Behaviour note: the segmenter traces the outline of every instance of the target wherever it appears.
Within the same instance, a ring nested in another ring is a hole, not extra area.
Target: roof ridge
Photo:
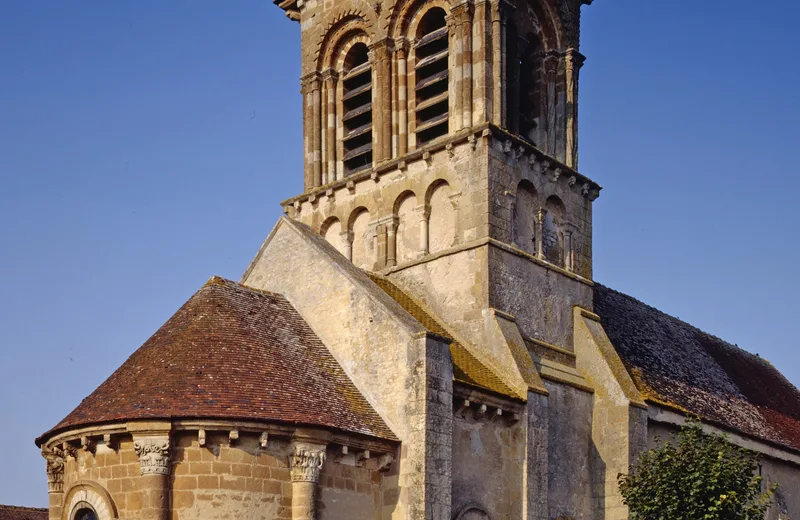
[[[702,329],[695,325],[681,318],[671,314],[630,295],[612,288],[599,282],[595,282],[595,286],[607,290],[658,313],[658,314],[679,322],[689,327],[694,331],[708,336],[718,341],[726,347],[732,349],[739,351],[761,361],[773,365],[767,359],[758,354],[745,349],[727,340],[707,331]]]
[[[20,506],[8,505],[0,504],[0,508],[11,509],[25,510],[32,511],[44,512],[49,511],[49,508],[41,508],[24,506]]]
[[[262,295],[274,297],[286,300],[284,295],[280,293],[269,291],[248,286],[230,279],[216,275],[212,275],[206,283],[202,286],[201,290],[208,287],[215,286],[222,286],[229,287],[235,290],[245,291],[254,293],[258,295]]]

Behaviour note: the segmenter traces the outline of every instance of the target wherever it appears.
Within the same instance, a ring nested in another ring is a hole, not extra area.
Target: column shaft
[[[398,156],[402,157],[408,150],[408,87],[407,70],[408,64],[407,60],[408,56],[407,42],[405,40],[396,42],[397,48],[398,75],[397,79],[398,91],[397,95],[398,103]]]
[[[463,117],[462,128],[468,128],[472,126],[473,122],[473,78],[472,55],[472,42],[473,20],[471,7],[467,3],[467,8],[461,28],[462,32],[463,48]]]
[[[337,77],[335,73],[331,71],[325,78],[325,90],[327,99],[326,160],[327,165],[326,169],[327,177],[324,182],[330,183],[336,180],[336,151],[337,147],[336,140],[336,130],[337,118],[336,114],[337,108],[336,96],[337,84]]]

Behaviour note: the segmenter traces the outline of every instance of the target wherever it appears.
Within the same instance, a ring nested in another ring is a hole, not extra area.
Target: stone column
[[[426,256],[429,252],[429,229],[430,207],[425,205],[415,208],[419,216],[420,242],[420,256]]]
[[[46,461],[46,467],[48,482],[49,516],[50,520],[60,520],[62,515],[64,504],[64,488],[63,481],[65,461],[63,457],[54,453],[43,450],[42,454]]]
[[[326,100],[326,127],[325,150],[326,154],[325,161],[325,174],[322,181],[324,184],[332,182],[336,180],[336,128],[337,122],[336,117],[337,103],[336,96],[338,77],[336,71],[329,69],[323,75]]]
[[[302,442],[295,442],[292,447],[292,453],[290,457],[290,471],[292,483],[292,520],[315,520],[317,516],[316,506],[317,490],[317,485],[319,481],[320,472],[326,457],[326,446]]]
[[[341,243],[343,247],[343,254],[347,259],[347,260],[352,262],[353,233],[349,231],[344,231],[340,236]]]
[[[387,267],[392,267],[397,265],[397,256],[396,252],[397,248],[397,240],[396,233],[398,226],[398,219],[394,216],[391,221],[387,222]]]
[[[489,0],[478,0],[475,4],[475,19],[476,37],[472,44],[473,60],[472,66],[474,83],[473,100],[473,124],[479,124],[488,120],[491,114],[491,45],[490,24],[488,20],[489,14]]]
[[[503,65],[504,60],[503,51],[503,34],[504,30],[503,9],[503,0],[493,0],[491,6],[492,42],[492,104],[493,108],[492,119],[496,125],[503,126],[503,121],[504,105],[503,100],[504,96]]]
[[[389,54],[390,42],[387,38],[370,45],[370,57],[373,68],[373,159],[376,164],[385,160],[391,159],[391,70]]]
[[[456,59],[457,79],[456,88],[457,106],[461,110],[457,110],[457,124],[456,129],[468,128],[472,126],[472,31],[473,7],[471,3],[463,2],[453,8],[454,25],[456,34]]]
[[[310,76],[301,77],[301,94],[303,98],[303,142],[304,164],[304,190],[308,191],[313,188],[314,184],[313,177],[313,147],[312,142],[313,98],[313,93],[311,85]]]
[[[586,58],[580,54],[576,49],[572,48],[566,51],[565,60],[566,88],[567,103],[566,118],[566,165],[577,171],[578,165],[578,102],[579,72]]]
[[[573,260],[572,243],[572,230],[566,229],[563,234],[564,248],[563,252],[564,254],[564,268],[568,271],[573,271],[573,265],[572,258]]]
[[[544,260],[544,222],[547,212],[546,210],[541,209],[537,212],[536,223],[536,242],[537,248],[536,255],[540,260]]]
[[[166,436],[148,437],[134,437],[134,449],[140,464],[140,471],[139,488],[141,495],[141,509],[139,519],[144,520],[168,520],[170,516],[169,478],[170,472],[170,438]]]
[[[321,115],[322,111],[321,102],[321,82],[319,74],[315,74],[311,81],[312,100],[313,104],[312,109],[312,154],[313,176],[313,186],[317,187],[322,185],[321,174],[322,159],[321,152],[321,144],[322,122]]]
[[[395,50],[397,61],[397,72],[398,125],[398,156],[401,157],[407,153],[408,149],[408,59],[409,44],[408,40],[404,38],[400,38],[395,43]]]

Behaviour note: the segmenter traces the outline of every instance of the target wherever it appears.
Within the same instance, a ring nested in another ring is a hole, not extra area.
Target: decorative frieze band
[[[160,475],[169,475],[170,471],[170,463],[169,459],[170,451],[170,443],[168,438],[142,438],[134,441],[134,448],[140,464],[141,475],[157,474]]]
[[[318,482],[321,469],[325,461],[326,455],[326,451],[325,446],[301,443],[295,443],[292,455],[290,455],[291,478],[293,482]]]

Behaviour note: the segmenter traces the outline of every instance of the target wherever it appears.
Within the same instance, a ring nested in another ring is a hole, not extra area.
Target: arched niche
[[[340,253],[345,254],[344,244],[342,238],[342,228],[341,223],[338,218],[332,217],[326,220],[321,229],[321,234],[325,239],[328,242],[336,248]]]
[[[433,253],[452,247],[456,240],[456,211],[452,199],[452,190],[448,183],[442,180],[435,183],[429,188],[426,198],[426,204],[429,209],[429,252]]]
[[[562,201],[556,196],[551,196],[546,201],[543,225],[543,251],[545,259],[550,262],[557,265],[563,265],[564,256],[563,253],[563,240],[561,228],[565,214],[565,207]]]
[[[492,520],[492,519],[488,512],[482,507],[475,504],[471,504],[460,509],[454,516],[454,520]]]
[[[412,192],[408,191],[400,195],[395,204],[394,211],[398,224],[396,235],[396,248],[397,262],[401,263],[416,259],[420,250],[420,218],[417,208],[418,204],[416,195]]]
[[[513,210],[512,240],[515,246],[524,251],[531,254],[536,254],[537,250],[536,237],[536,224],[535,220],[539,205],[535,188],[530,181],[524,180],[519,185],[516,194]]]
[[[373,251],[369,229],[370,215],[366,208],[361,207],[355,210],[352,214],[349,220],[349,229],[352,240],[352,261],[355,266],[364,269],[369,269],[373,268],[372,249]]]

